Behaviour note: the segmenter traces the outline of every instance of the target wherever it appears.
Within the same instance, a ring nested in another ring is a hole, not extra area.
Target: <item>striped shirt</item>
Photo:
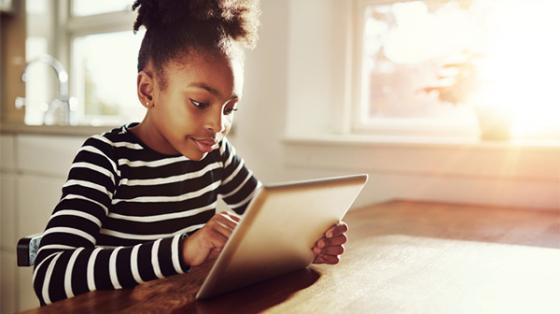
[[[181,246],[184,235],[193,233],[200,228],[214,215],[218,197],[222,198],[238,215],[243,213],[256,190],[258,182],[227,140],[223,139],[216,148],[198,162],[181,155],[172,156],[160,154],[146,146],[129,129],[136,124],[129,124],[106,133],[88,138],[78,152],[73,162],[59,202],[54,209],[42,238],[33,273],[33,287],[42,305],[47,304],[83,293],[94,290],[129,288],[146,281],[183,273],[189,270],[181,258]]]

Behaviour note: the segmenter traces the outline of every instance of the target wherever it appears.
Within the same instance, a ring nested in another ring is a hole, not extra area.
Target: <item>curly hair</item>
[[[137,69],[141,72],[151,59],[157,71],[161,71],[166,62],[187,52],[206,49],[226,53],[232,42],[236,42],[247,48],[254,48],[257,39],[258,17],[259,13],[257,0],[136,0],[132,6],[132,10],[137,10],[138,15],[133,27],[135,34],[142,25],[147,29],[139,51]]]

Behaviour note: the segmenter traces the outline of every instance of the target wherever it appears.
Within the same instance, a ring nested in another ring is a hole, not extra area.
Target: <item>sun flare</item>
[[[557,77],[560,73],[560,45],[559,41],[560,21],[556,15],[560,8],[558,1],[523,1],[499,0],[496,5],[499,9],[491,19],[493,25],[489,25],[487,50],[479,65],[479,90],[473,97],[481,105],[497,106],[502,109],[504,115],[511,114],[511,129],[513,137],[534,136],[552,132],[554,128],[558,129],[558,117],[560,117],[560,81]]]

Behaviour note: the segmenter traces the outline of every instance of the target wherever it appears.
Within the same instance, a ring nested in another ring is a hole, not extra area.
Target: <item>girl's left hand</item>
[[[313,263],[318,264],[324,263],[325,264],[337,264],[340,260],[340,255],[344,253],[344,248],[343,244],[347,242],[346,232],[348,231],[348,226],[345,222],[340,222],[330,228],[329,228],[319,240],[315,244],[312,250],[315,256]]]

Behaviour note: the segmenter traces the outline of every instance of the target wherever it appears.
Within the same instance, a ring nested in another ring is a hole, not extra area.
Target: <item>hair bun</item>
[[[245,42],[248,46],[252,46],[256,40],[256,30],[258,26],[258,11],[257,6],[254,0],[140,0],[136,0],[132,7],[134,10],[138,9],[138,16],[134,24],[134,30],[136,31],[143,25],[146,29],[192,25],[194,26],[200,23],[209,24],[222,30],[225,35],[235,40]]]
[[[160,20],[159,11],[159,6],[158,8],[159,1],[155,0],[136,0],[132,6],[132,10],[138,9],[138,15],[133,26],[133,31],[137,32],[142,25],[147,29],[150,29],[158,24]]]

